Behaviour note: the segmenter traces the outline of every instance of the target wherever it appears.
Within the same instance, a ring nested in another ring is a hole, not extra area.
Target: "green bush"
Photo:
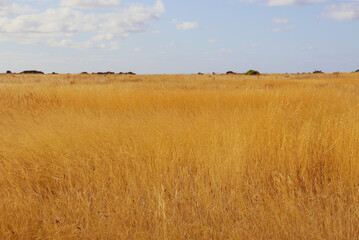
[[[260,75],[259,71],[254,70],[250,70],[245,73],[243,74],[248,75]]]
[[[324,73],[320,70],[316,70],[312,72],[315,74],[320,73]]]

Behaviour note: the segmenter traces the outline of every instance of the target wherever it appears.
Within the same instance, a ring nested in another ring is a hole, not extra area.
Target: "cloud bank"
[[[359,18],[359,2],[356,3],[352,2],[348,2],[350,3],[345,3],[337,5],[333,5],[326,7],[324,12],[322,15],[322,17],[340,21],[349,20],[358,20]]]
[[[269,6],[285,6],[302,5],[306,5],[311,4],[324,2],[328,2],[330,0],[269,0],[267,4]]]
[[[116,49],[119,45],[118,41],[122,38],[126,38],[132,34],[144,32],[151,27],[149,22],[153,20],[158,20],[165,9],[162,1],[158,0],[151,6],[145,6],[141,4],[135,4],[125,7],[121,5],[120,1],[116,0],[62,0],[57,8],[51,8],[41,11],[30,7],[21,3],[11,3],[10,1],[0,0],[0,41],[10,41],[22,44],[43,43],[51,46],[62,47],[69,47],[78,49],[101,48]],[[91,11],[83,10],[85,9],[91,9]]]
[[[108,8],[119,7],[120,5],[120,1],[116,0],[101,0],[103,1],[95,0],[63,0],[60,2],[60,6],[75,8],[84,9],[95,9]]]

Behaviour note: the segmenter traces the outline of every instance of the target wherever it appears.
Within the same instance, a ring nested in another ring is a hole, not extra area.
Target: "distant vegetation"
[[[96,74],[102,75],[111,74],[116,74],[113,72],[107,71],[109,72],[97,72]]]
[[[259,71],[254,70],[250,70],[245,73],[243,74],[248,75],[260,75]]]
[[[19,73],[20,74],[45,74],[44,72],[36,70],[26,70]],[[106,75],[112,75],[117,73],[109,71],[108,71],[106,72],[94,72],[91,74]],[[121,75],[121,74],[132,75],[136,75],[136,73],[132,72],[120,72],[117,74]],[[6,74],[10,74],[13,73],[12,71],[8,70],[7,69]],[[54,72],[48,73],[50,74],[58,74],[60,73]],[[87,72],[82,72],[79,74],[90,74]],[[15,71],[14,74],[16,74]]]
[[[137,75],[135,73],[131,72],[126,72],[128,73],[124,72],[120,72],[117,74],[123,75],[121,74],[135,75]]]
[[[20,73],[21,74],[44,74],[44,72],[35,70],[26,70]]]
[[[129,71],[131,72],[120,72],[116,73],[111,71],[106,71],[108,72],[94,72],[91,74],[106,75],[111,75],[115,74],[124,75],[136,75],[136,73]],[[231,75],[239,74],[248,75],[260,75],[260,72],[256,70],[252,70],[252,69],[244,73],[237,73],[233,71],[228,71],[224,74]],[[20,74],[45,74],[44,72],[36,70],[26,70],[19,73]],[[318,74],[324,73],[324,72],[320,70],[316,70],[311,73]],[[7,69],[6,74],[16,74],[16,73],[9,70],[8,71]],[[204,73],[200,72],[198,72],[197,75],[204,75]],[[358,73],[359,71],[359,69],[353,71],[353,73]],[[79,74],[90,74],[87,72],[82,72]],[[51,74],[60,74],[56,72],[51,72],[53,73],[48,73]],[[299,73],[299,72],[296,74],[306,74],[305,72]],[[211,74],[215,75],[218,73],[214,72]],[[340,73],[338,72],[332,72],[335,73]],[[310,74],[310,72],[307,73]]]
[[[259,71],[254,70],[250,70],[244,73],[242,74],[247,75],[260,75]],[[229,75],[233,74],[237,74],[236,72],[232,71],[227,71],[226,74]]]

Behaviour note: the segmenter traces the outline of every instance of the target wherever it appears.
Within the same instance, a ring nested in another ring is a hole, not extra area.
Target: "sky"
[[[70,73],[107,71],[120,72],[131,71],[140,74],[189,74],[201,72],[206,73],[220,73],[228,71],[245,72],[251,68],[264,73],[283,73],[312,72],[317,69],[326,72],[349,72],[359,69],[359,1],[331,0],[161,0],[36,0],[0,0],[0,73],[9,70],[13,72],[20,72],[24,70],[38,70],[46,72]]]

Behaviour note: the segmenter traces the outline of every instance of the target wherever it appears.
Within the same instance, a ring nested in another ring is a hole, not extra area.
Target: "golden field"
[[[90,75],[0,75],[0,239],[328,239],[359,239],[359,73],[334,74],[267,75],[255,76],[231,75],[171,75],[135,76],[113,75],[106,76]]]

